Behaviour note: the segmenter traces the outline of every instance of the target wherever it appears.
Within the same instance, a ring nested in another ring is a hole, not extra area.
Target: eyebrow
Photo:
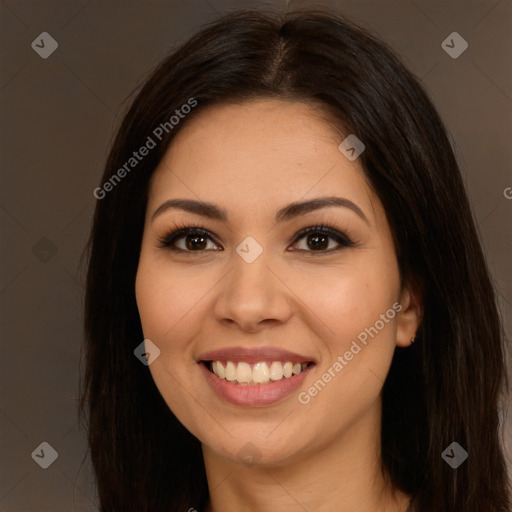
[[[283,222],[319,209],[330,207],[343,207],[351,210],[355,213],[368,224],[370,224],[366,216],[360,207],[349,199],[332,196],[327,197],[321,197],[306,201],[290,203],[278,211],[275,218],[276,222]],[[226,210],[212,203],[188,199],[177,199],[169,199],[159,206],[152,215],[151,222],[159,215],[170,209],[179,209],[215,220],[227,222],[228,216]]]

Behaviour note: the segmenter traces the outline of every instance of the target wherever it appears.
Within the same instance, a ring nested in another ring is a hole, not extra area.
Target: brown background
[[[76,406],[82,326],[83,275],[77,269],[95,205],[92,190],[98,185],[109,142],[126,98],[147,72],[176,43],[185,40],[196,27],[230,10],[243,7],[284,9],[306,6],[331,6],[377,33],[395,47],[426,86],[452,135],[493,276],[500,291],[500,304],[510,333],[512,200],[506,198],[503,191],[511,186],[512,122],[512,0],[357,0],[333,2],[273,2],[208,0],[194,1],[7,0],[0,3],[2,51],[0,85],[1,118],[0,131],[2,182],[0,201],[2,240],[0,283],[2,342],[0,374],[0,510],[15,512],[97,511],[96,498],[82,430],[77,427]],[[30,455],[43,440],[55,448],[60,456],[48,469],[40,469]],[[455,60],[441,48],[441,42],[455,30],[469,43],[469,48]],[[30,45],[44,31],[58,41],[58,48],[48,59],[42,59]],[[508,460],[512,462],[512,430],[509,420],[507,432]]]

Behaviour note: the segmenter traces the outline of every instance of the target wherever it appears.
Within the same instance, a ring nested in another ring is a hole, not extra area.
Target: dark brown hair
[[[237,102],[255,98],[281,98],[295,101],[321,103],[345,133],[354,133],[367,147],[360,157],[365,177],[382,202],[393,235],[402,283],[421,282],[425,312],[414,346],[397,350],[383,390],[382,445],[382,471],[393,485],[412,496],[410,512],[508,512],[511,498],[500,435],[499,396],[506,387],[503,335],[494,292],[463,183],[445,127],[422,86],[388,46],[341,16],[324,12],[268,13],[246,11],[228,15],[205,28],[161,62],[140,90],[120,126],[108,158],[102,180],[104,185],[161,124],[193,97],[198,105],[163,137],[159,144],[97,203],[89,246],[85,320],[86,364],[81,400],[82,412],[88,419],[88,440],[103,512],[181,511],[203,507],[209,497],[200,442],[181,425],[162,398],[147,368],[132,353],[143,337],[134,291],[150,177],[175,135],[207,105]],[[455,470],[440,455],[454,440],[467,450],[469,458]]]

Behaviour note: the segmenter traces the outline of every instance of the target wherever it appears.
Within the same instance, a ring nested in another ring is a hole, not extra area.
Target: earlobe
[[[422,292],[421,287],[417,286],[413,288],[405,288],[400,301],[402,308],[398,316],[396,340],[396,345],[402,347],[407,347],[413,344],[416,338],[417,332],[422,320],[423,315]]]

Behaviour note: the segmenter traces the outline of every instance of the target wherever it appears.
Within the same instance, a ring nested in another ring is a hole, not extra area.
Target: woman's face
[[[145,338],[157,346],[161,354],[148,366],[161,394],[178,419],[201,441],[207,453],[230,460],[263,465],[287,464],[350,438],[350,433],[376,428],[380,420],[380,394],[396,345],[407,346],[418,325],[409,318],[409,292],[400,289],[399,271],[389,227],[380,201],[366,183],[358,159],[351,161],[337,148],[342,141],[310,105],[274,100],[258,100],[237,105],[208,107],[186,125],[177,136],[152,177],[136,284],[136,297]],[[178,228],[201,226],[206,232],[192,232],[170,237]],[[312,202],[322,198],[338,198],[329,205]],[[182,207],[165,202],[189,201]],[[331,232],[314,227],[327,226]]]

